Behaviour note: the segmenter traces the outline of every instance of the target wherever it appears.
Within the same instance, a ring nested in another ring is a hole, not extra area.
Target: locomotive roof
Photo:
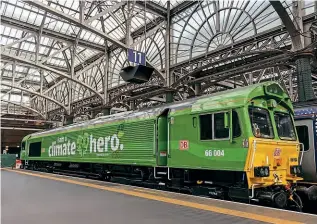
[[[277,83],[273,81],[268,81],[270,82],[260,83],[244,87],[241,87],[230,90],[215,93],[198,97],[187,99],[183,101],[169,103],[162,105],[157,106],[152,108],[125,112],[109,115],[99,117],[91,120],[85,121],[78,123],[56,128],[42,131],[30,134],[29,137],[39,137],[43,135],[57,133],[63,131],[67,131],[73,129],[77,129],[84,128],[96,125],[105,124],[112,122],[144,118],[143,119],[159,116],[162,113],[169,108],[172,114],[176,110],[188,108],[192,108],[192,112],[197,108],[201,109],[201,105],[207,102],[213,101],[214,105],[210,105],[212,108],[217,102],[221,107],[226,108],[222,103],[226,101],[230,103],[227,104],[234,104],[235,107],[243,106],[249,99],[249,96],[257,87]],[[232,99],[240,99],[239,101],[235,101]]]

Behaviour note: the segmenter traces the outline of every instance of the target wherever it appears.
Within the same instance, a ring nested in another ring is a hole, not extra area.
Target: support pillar
[[[108,86],[109,74],[108,70],[109,68],[110,52],[107,52],[107,48],[105,54],[104,68],[103,86],[104,97],[103,101],[104,100],[103,104],[108,104],[109,100],[108,96],[108,92],[109,84]]]
[[[300,1],[296,0],[297,1],[293,1],[292,10],[294,18],[294,24],[298,31],[298,32],[302,33],[304,32],[303,15],[304,15],[303,12],[304,1]],[[304,41],[304,36],[302,35],[296,34],[299,35],[299,36],[302,46],[305,46]]]
[[[168,0],[167,3],[167,16],[166,18],[167,22],[166,29],[165,48],[165,77],[166,85],[167,87],[171,87],[172,83],[172,73],[170,70],[170,32],[171,30],[170,25],[171,21],[170,14],[170,1]],[[168,92],[167,94],[166,92],[166,103],[170,103],[173,102],[173,94],[172,92]]]
[[[71,113],[71,103],[73,102],[74,98],[74,91],[73,82],[72,80],[68,80],[69,87],[68,90],[68,112]],[[74,62],[75,64],[76,47],[76,45],[74,45],[70,47],[71,57],[71,68],[70,75],[73,80],[75,73],[74,69],[75,65]]]
[[[73,116],[67,116],[67,114],[64,118],[64,124],[67,125],[74,123],[73,122]]]
[[[94,119],[98,113],[96,110],[93,110],[89,113],[91,113],[91,118],[89,119]]]
[[[289,76],[289,95],[292,101],[294,101],[294,97],[293,84],[293,76],[292,72]]]
[[[130,102],[130,110],[134,110],[135,108],[135,101],[133,100],[131,101]]]
[[[304,53],[299,55],[295,58],[296,70],[297,80],[298,96],[298,100],[301,102],[311,100],[315,98],[312,86],[312,73],[310,61],[312,54],[308,53]]]
[[[131,4],[136,4],[130,1],[127,1],[127,6],[126,4],[128,15],[127,13],[126,24],[126,32],[125,39],[125,43],[129,48],[133,43],[133,39],[131,35],[131,27],[132,17],[133,5]],[[126,56],[128,59],[128,52],[126,49]],[[129,66],[130,64],[131,66],[131,62],[127,60]]]
[[[201,92],[201,83],[195,83],[194,88],[195,92],[195,96],[199,96]]]
[[[201,92],[201,87],[202,89],[201,83],[195,83],[193,87],[194,89],[195,96],[200,96]],[[198,67],[202,67],[202,62],[199,62],[198,65]],[[193,70],[193,68],[191,65],[191,70]]]
[[[170,92],[166,93],[166,103],[172,103],[174,101],[173,92]]]
[[[111,109],[112,108],[108,107],[103,109],[102,110],[103,115],[110,115],[110,111]]]
[[[251,71],[249,74],[249,85],[252,85],[253,83],[253,74]]]

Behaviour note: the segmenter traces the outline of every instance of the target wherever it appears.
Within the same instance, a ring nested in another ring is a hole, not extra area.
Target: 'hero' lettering
[[[89,143],[87,142],[89,146],[89,152],[92,153],[98,153],[109,152],[108,147],[110,147],[111,151],[123,150],[123,144],[120,144],[120,140],[116,134],[112,135],[113,136],[98,137],[94,138],[93,134],[90,134],[88,138]],[[70,139],[65,137],[61,137],[56,140],[52,142],[48,149],[48,156],[50,157],[63,156],[67,156],[76,155],[76,150],[77,148],[76,141],[70,141]],[[81,147],[79,150],[87,150]],[[61,142],[63,139],[63,143]],[[81,154],[80,151],[79,154]]]

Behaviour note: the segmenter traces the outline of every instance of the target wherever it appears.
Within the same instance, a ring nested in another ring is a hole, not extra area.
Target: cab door
[[[303,143],[303,147],[301,153],[303,153],[302,165],[303,173],[305,181],[317,181],[317,177],[316,160],[317,160],[316,155],[316,151],[314,141],[315,138],[314,127],[313,125],[314,123],[313,119],[309,118],[311,119],[306,119],[296,120],[295,123],[299,140],[300,143]]]
[[[162,167],[167,166],[167,159],[168,139],[168,119],[167,117],[168,113],[168,109],[157,118],[156,125],[156,158],[157,166]]]

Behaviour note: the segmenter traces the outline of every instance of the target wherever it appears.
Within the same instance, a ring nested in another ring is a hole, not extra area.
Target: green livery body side
[[[168,104],[154,108],[141,111],[128,112],[101,117],[85,122],[62,127],[32,134],[24,138],[22,144],[25,143],[25,152],[21,153],[21,159],[26,160],[59,161],[116,164],[144,166],[165,166],[179,168],[220,170],[243,171],[247,160],[248,148],[243,146],[243,141],[253,135],[248,113],[248,109],[251,99],[256,106],[265,107],[264,102],[272,98],[278,99],[283,108],[292,111],[292,106],[288,97],[275,82],[267,82],[201,97],[175,103]],[[223,127],[224,113],[229,113],[230,125],[235,121],[235,127],[230,129],[230,136],[223,136],[220,130],[217,138],[212,140],[202,139],[202,126],[208,127],[201,116],[214,112],[214,116],[219,116],[220,124],[216,123],[215,127]],[[272,87],[276,92],[268,93]]]
[[[145,119],[140,121],[124,122],[102,125],[91,125],[86,127],[78,128],[77,130],[58,133],[35,137],[28,140],[28,147],[32,146],[32,143],[41,142],[41,155],[31,158],[34,160],[42,160],[47,161],[51,160],[58,161],[99,163],[128,164],[147,166],[154,166],[156,163],[154,147],[154,143],[155,119]]]
[[[234,138],[230,143],[229,139],[209,140],[200,140],[200,131],[199,124],[194,122],[199,121],[199,114],[195,113],[191,115],[179,114],[181,115],[170,116],[174,118],[173,124],[170,124],[170,151],[169,155],[168,166],[173,167],[188,168],[203,169],[226,170],[232,170],[241,171],[244,169],[245,161],[247,157],[248,149],[241,146],[246,133],[242,133],[238,136]],[[235,110],[242,118],[244,112],[243,108]],[[217,153],[219,154],[216,156],[209,155]],[[184,144],[188,144],[188,146],[184,148]]]

